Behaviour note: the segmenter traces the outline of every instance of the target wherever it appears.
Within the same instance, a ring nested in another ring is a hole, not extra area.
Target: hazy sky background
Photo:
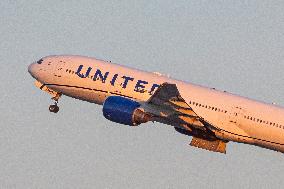
[[[57,115],[49,113],[48,107],[51,103],[50,96],[32,86],[34,81],[27,71],[27,65],[46,55],[63,54],[86,55],[149,71],[158,71],[176,78],[228,91],[260,100],[284,105],[284,73],[284,2],[275,0],[227,1],[154,0],[150,1],[120,0],[109,1],[101,0],[79,1],[75,0],[49,1],[32,1],[0,0],[0,77],[1,81],[0,130],[0,188],[179,188],[284,188],[284,154],[248,145],[233,143],[228,143],[227,156],[187,146],[191,138],[175,132],[173,128],[165,125],[148,123],[138,128],[131,128],[110,122],[103,118],[102,107],[66,97],[62,98],[60,102],[61,111]]]

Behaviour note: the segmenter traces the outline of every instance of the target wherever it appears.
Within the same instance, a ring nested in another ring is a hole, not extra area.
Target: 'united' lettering
[[[134,91],[142,93],[146,92],[145,91],[145,85],[149,84],[148,83],[147,81],[139,80],[138,81],[135,87]]]
[[[135,79],[130,77],[125,76],[121,77],[125,80],[124,81],[121,85],[122,85],[122,88],[126,88],[128,83],[128,81],[132,81]]]
[[[83,67],[83,65],[80,65],[76,73],[80,78],[84,78],[88,77],[92,69],[91,67],[88,68],[85,74],[79,73],[82,71]]]
[[[105,83],[106,80],[109,74],[109,72],[107,72],[103,75],[101,71],[102,70],[97,69],[96,73],[95,74],[93,79],[94,81],[101,80],[103,84],[104,83]]]
[[[118,76],[118,74],[115,74],[112,79],[110,83],[113,87],[115,83]]]
[[[153,85],[150,91],[149,92],[150,95],[153,95],[156,89],[159,88],[160,85],[156,84],[153,84]]]

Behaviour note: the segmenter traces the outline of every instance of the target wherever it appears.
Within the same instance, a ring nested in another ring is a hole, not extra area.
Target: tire
[[[49,111],[53,113],[57,113],[59,111],[59,107],[56,105],[50,105],[49,107]]]

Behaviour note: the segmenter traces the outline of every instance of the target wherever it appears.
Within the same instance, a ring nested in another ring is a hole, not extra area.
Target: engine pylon
[[[143,111],[143,110],[139,108],[134,111],[132,119],[133,123],[135,123],[135,126],[138,126],[140,124],[145,123],[151,120],[152,116],[152,115]]]

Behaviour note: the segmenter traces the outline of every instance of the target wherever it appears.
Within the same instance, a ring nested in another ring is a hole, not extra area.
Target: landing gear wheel
[[[50,105],[49,107],[49,111],[53,113],[58,113],[59,109],[59,106],[58,108],[57,104],[53,105]]]
[[[54,105],[50,105],[49,107],[49,111],[53,113],[58,113],[59,111],[58,102],[59,98],[63,95],[61,93],[57,93],[56,95],[51,98],[54,102]]]

